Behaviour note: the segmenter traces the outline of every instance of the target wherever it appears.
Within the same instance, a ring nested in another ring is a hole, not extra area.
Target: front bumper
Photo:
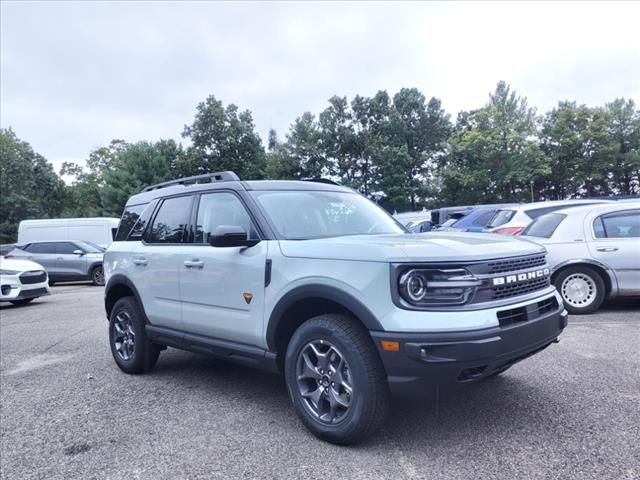
[[[385,367],[391,392],[398,395],[409,396],[429,396],[480,380],[507,368],[511,365],[540,351],[556,341],[568,322],[568,316],[563,306],[527,321],[522,321],[508,325],[473,331],[449,333],[399,333],[374,331],[370,332]],[[399,351],[384,351],[381,344],[382,340],[399,342]]]
[[[36,298],[41,296],[50,295],[50,290],[47,281],[39,283],[29,284],[22,284],[17,276],[3,276],[0,279],[0,301],[6,302],[31,298]]]

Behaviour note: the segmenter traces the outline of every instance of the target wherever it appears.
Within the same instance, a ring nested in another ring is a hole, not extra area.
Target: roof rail
[[[199,180],[209,180],[209,183],[228,181],[240,181],[239,177],[232,171],[224,171],[222,172],[216,172],[182,178],[160,183],[146,187],[142,192],[147,192],[153,190],[167,187],[175,185],[182,185],[200,183]]]
[[[315,178],[306,178],[302,179],[303,181],[310,182],[326,184],[332,185],[341,186],[340,184],[332,180],[325,178],[317,177]]]

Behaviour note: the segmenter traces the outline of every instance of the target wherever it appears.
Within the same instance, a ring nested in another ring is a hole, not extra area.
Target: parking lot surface
[[[125,375],[114,365],[108,346],[101,288],[78,284],[52,287],[53,295],[22,307],[0,306],[0,384],[1,416],[0,475],[3,479],[58,478],[161,479],[165,478],[420,479],[640,479],[640,305],[636,302],[612,303],[594,315],[570,318],[570,324],[558,343],[502,375],[464,390],[456,397],[434,401],[395,401],[384,430],[357,446],[340,447],[321,442],[305,430],[294,414],[281,377],[172,349],[163,352],[153,373],[141,376]]]

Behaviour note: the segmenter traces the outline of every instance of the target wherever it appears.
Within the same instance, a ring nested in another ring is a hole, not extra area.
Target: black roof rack
[[[182,178],[160,183],[146,187],[142,192],[147,192],[153,190],[167,187],[175,185],[182,185],[200,183],[199,180],[209,180],[209,183],[228,181],[240,181],[239,177],[232,171],[224,171],[222,172],[216,172]]]
[[[333,185],[340,186],[340,184],[332,180],[325,178],[315,177],[317,178],[307,178],[301,179],[304,181],[318,183]]]

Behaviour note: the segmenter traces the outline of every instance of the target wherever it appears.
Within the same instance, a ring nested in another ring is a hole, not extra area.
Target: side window
[[[631,211],[628,211],[605,215],[596,220],[601,220],[603,228],[604,237],[609,238],[640,238],[640,210],[635,210]],[[596,230],[596,238],[602,238],[597,235],[598,231]]]
[[[594,220],[593,226],[595,237],[596,238],[606,238],[604,227],[602,220],[602,217],[599,217]]]
[[[56,246],[56,253],[61,254],[72,254],[76,250],[82,250],[80,247],[70,242],[59,242]]]
[[[149,243],[181,243],[187,240],[187,227],[191,211],[192,196],[181,196],[183,197],[168,198],[163,201],[157,214],[153,222],[148,238]]]
[[[27,247],[25,247],[25,250],[31,253],[46,254],[56,254],[56,247],[55,243],[49,243],[43,242],[45,243],[35,243],[31,244]]]
[[[236,226],[241,226],[248,234],[248,238],[253,239],[257,239],[258,235],[249,215],[244,206],[237,196],[228,192],[219,192],[201,195],[198,210],[194,243],[208,243],[209,237],[216,227],[221,225]]]
[[[143,211],[140,215],[132,229],[127,239],[127,240],[132,241],[139,241],[142,237],[149,222],[157,204],[157,201],[154,201],[147,205],[146,206]]]
[[[532,209],[527,211],[525,211],[526,215],[530,217],[531,219],[535,219],[545,214],[553,212],[562,208],[568,208],[565,206],[566,207],[559,206],[556,206],[552,207],[548,207]]]
[[[121,218],[119,226],[115,235],[115,241],[125,241],[129,235],[129,234],[136,223],[140,215],[143,211],[146,205],[142,204],[143,205],[135,205],[126,207]]]

